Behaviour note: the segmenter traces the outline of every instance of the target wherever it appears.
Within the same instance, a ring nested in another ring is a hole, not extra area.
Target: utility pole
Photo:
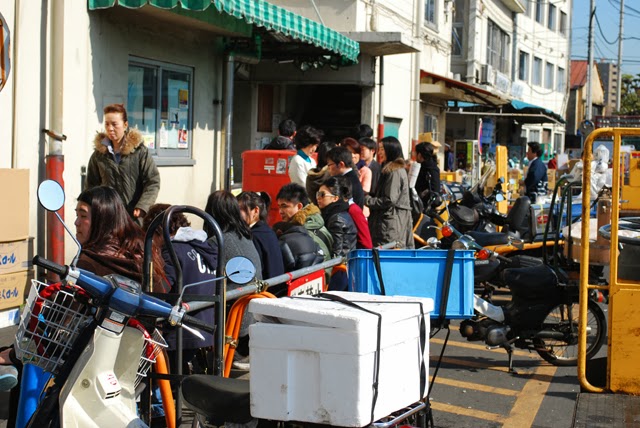
[[[621,69],[622,61],[623,39],[623,29],[624,7],[624,0],[620,0],[620,13],[619,26],[618,47],[617,70],[617,80],[616,103],[616,112],[619,113],[621,106],[622,78],[622,73]]]
[[[592,82],[593,78],[592,74],[592,70],[594,63],[593,42],[594,44],[594,29],[595,5],[595,0],[591,0],[590,11],[589,26],[588,49],[587,80],[587,92],[586,96],[585,119],[590,121],[592,118]]]

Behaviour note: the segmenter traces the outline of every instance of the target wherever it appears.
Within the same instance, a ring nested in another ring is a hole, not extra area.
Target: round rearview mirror
[[[253,263],[246,257],[239,256],[230,259],[226,264],[225,269],[225,274],[227,278],[237,284],[247,284],[255,278],[256,269]]]
[[[496,202],[501,202],[505,200],[504,195],[501,193],[497,193],[495,197]]]
[[[53,180],[44,180],[39,186],[37,192],[38,201],[47,211],[54,212],[59,210],[64,205],[65,195],[63,188],[59,183]]]
[[[514,178],[510,178],[509,180],[509,184],[514,185],[516,184],[516,180]]]
[[[499,183],[504,183],[505,181],[504,177],[501,176],[498,180]]]

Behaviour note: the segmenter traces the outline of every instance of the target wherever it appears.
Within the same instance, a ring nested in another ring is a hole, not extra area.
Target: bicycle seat
[[[250,412],[250,385],[249,380],[245,380],[208,375],[192,375],[185,378],[182,384],[182,394],[187,407],[197,413],[205,416],[217,425],[221,425],[225,422],[244,424],[252,419]]]

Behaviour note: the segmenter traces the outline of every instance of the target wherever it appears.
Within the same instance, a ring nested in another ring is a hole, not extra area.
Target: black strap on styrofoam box
[[[447,256],[446,261],[442,287],[439,314],[437,321],[439,327],[443,325],[445,321],[449,295],[451,285],[453,266],[455,254],[455,250],[449,249],[447,252]]]
[[[386,292],[383,280],[381,269],[379,249],[377,248],[373,248],[372,251],[372,255],[373,261],[376,271],[379,283],[381,295],[386,295]]]

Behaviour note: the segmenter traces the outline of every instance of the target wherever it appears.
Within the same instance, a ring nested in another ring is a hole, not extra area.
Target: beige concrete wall
[[[103,129],[102,107],[113,102],[127,102],[128,63],[130,55],[190,67],[194,70],[193,94],[193,108],[192,157],[196,163],[192,166],[159,167],[162,181],[158,202],[177,203],[204,207],[217,173],[214,155],[219,152],[221,105],[213,105],[213,100],[222,98],[222,58],[215,34],[190,32],[147,17],[141,21],[136,11],[114,10],[88,12],[85,0],[65,1],[63,33],[64,55],[53,60],[61,62],[63,73],[63,86],[54,96],[62,97],[62,129],[58,130],[68,137],[63,146],[65,164],[64,177],[67,199],[65,207],[68,224],[73,228],[75,201],[81,190],[81,167],[86,166],[92,152],[92,141],[96,132]],[[11,110],[16,120],[16,130],[11,141],[17,144],[16,168],[31,168],[32,234],[36,233],[36,206],[35,190],[39,181],[37,164],[42,161],[39,153],[40,129],[48,127],[50,72],[42,66],[51,35],[46,32],[47,10],[41,3],[19,0],[19,25],[13,32],[17,37],[19,49],[15,62],[19,72],[16,84],[16,99]],[[68,261],[75,250],[72,241],[67,239],[66,250]],[[11,93],[3,91],[0,95],[1,106],[7,105],[6,96]],[[8,164],[2,151],[0,167]]]

